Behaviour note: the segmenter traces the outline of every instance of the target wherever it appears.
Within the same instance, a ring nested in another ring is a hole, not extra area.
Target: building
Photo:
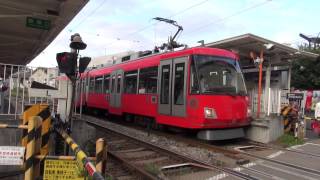
[[[29,80],[32,81],[30,82],[35,81],[45,84],[46,84],[53,87],[57,87],[56,80],[57,75],[58,77],[58,69],[56,68],[45,68],[39,67],[32,71],[31,77],[30,75]]]

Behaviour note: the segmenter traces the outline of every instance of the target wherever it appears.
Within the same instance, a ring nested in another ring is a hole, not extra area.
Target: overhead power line
[[[149,28],[159,23],[160,22],[154,22],[154,23],[147,25],[139,29],[138,30],[127,34],[110,43],[107,47],[109,47],[119,40],[125,39],[126,38],[135,34],[137,34],[144,31]],[[171,18],[181,14],[191,9],[201,5],[205,3],[210,0],[205,0],[200,2],[199,2],[188,7],[171,15],[172,16],[165,17],[167,18]]]
[[[184,35],[193,33],[205,28],[213,24],[217,24],[227,20],[231,18],[244,13],[251,10],[264,5],[273,0],[267,0],[265,1],[264,1],[260,3],[258,3],[252,6],[245,8],[234,13],[228,16],[221,18],[221,19],[210,22],[191,31],[186,33],[184,33]]]
[[[86,15],[81,21],[72,28],[71,27],[70,32],[77,28],[78,27],[84,22],[91,16],[97,12],[97,10],[99,10],[102,6],[103,8],[104,3],[108,0],[103,0],[101,3],[96,6],[94,10],[89,13],[91,14]]]

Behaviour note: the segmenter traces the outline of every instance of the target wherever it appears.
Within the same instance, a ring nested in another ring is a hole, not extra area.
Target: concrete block
[[[255,141],[263,143],[268,143],[272,141],[274,141],[284,133],[284,125],[282,119],[279,117],[266,117],[262,119],[256,119],[252,121],[251,126],[247,128],[245,132],[246,136],[246,138]]]

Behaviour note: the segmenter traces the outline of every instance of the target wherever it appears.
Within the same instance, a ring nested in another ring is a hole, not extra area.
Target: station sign
[[[0,146],[0,165],[23,165],[24,161],[25,147],[11,146]]]
[[[29,27],[38,29],[49,30],[50,28],[51,22],[50,20],[38,19],[40,18],[27,17],[26,20],[26,26]]]
[[[46,160],[45,160],[43,180],[58,180],[56,179],[63,180],[84,180],[84,178],[80,173],[76,160],[52,160],[48,159]]]

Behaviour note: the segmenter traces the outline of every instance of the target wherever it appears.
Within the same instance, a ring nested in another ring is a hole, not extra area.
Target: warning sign
[[[81,176],[79,172],[79,168],[77,166],[77,162],[74,160],[45,160],[44,175],[44,176],[43,180],[58,180],[56,179],[63,180],[82,180],[85,178]]]
[[[25,149],[24,147],[12,146],[0,146],[0,165],[23,165],[24,155]]]

